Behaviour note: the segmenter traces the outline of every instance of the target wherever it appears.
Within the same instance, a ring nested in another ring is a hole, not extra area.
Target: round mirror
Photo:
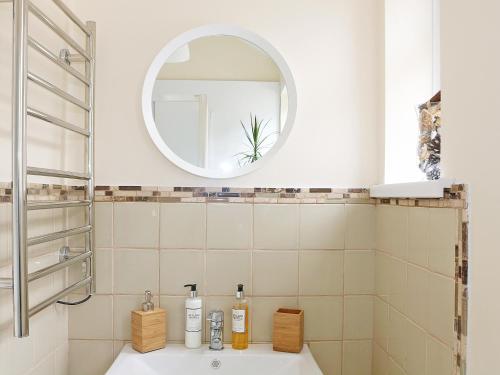
[[[147,74],[144,85],[142,102],[145,121],[149,133],[159,150],[171,161],[188,172],[205,177],[218,178],[236,177],[255,170],[282,146],[290,131],[296,112],[296,92],[291,72],[281,55],[267,42],[255,34],[238,28],[219,25],[211,25],[192,30],[179,36],[166,45],[155,58]]]

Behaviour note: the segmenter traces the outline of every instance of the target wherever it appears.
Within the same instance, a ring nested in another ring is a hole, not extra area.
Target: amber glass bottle
[[[243,284],[238,284],[238,288],[236,294],[236,300],[232,308],[232,349],[242,350],[248,348],[248,322],[249,320],[248,303],[244,295]]]

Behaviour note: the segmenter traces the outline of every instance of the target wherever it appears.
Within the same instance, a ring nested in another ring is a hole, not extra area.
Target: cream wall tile
[[[380,252],[376,252],[376,291],[379,296],[404,313],[406,310],[407,284],[406,264],[398,259],[389,256]]]
[[[314,342],[308,343],[313,356],[315,359],[324,375],[342,375],[342,343],[339,341],[328,341],[326,342]]]
[[[389,325],[389,305],[384,301],[378,297],[374,297],[374,303],[373,336],[374,340],[384,351],[388,351]]]
[[[9,363],[11,368],[12,374],[22,374],[27,372],[34,364],[34,341],[32,335],[21,340],[18,339],[10,341],[10,345],[8,345],[9,355],[7,363]],[[10,338],[12,334],[12,330],[10,328],[8,331],[8,335],[1,338],[9,337]]]
[[[113,257],[114,269],[114,277],[113,279],[114,293],[121,294],[143,294],[145,290],[149,290],[154,294],[158,294],[159,288],[159,251],[150,249],[140,249],[134,250],[120,249],[114,251]]]
[[[429,242],[429,268],[434,271],[454,278],[455,266],[455,246],[458,242],[458,215],[456,209],[434,208],[430,208],[430,215]]]
[[[185,332],[184,333],[185,325],[185,301],[186,297],[176,297],[160,296],[160,307],[167,311],[167,323],[166,321],[167,329],[167,341],[184,342]],[[202,319],[202,331],[205,326],[205,321],[206,320]],[[203,310],[204,317],[206,316],[204,308]]]
[[[57,317],[54,306],[50,306],[43,310],[31,318],[30,319],[30,334],[33,338],[33,357],[34,363],[38,363],[54,351],[60,340],[57,324]],[[67,317],[63,315],[60,317],[65,318]],[[67,341],[67,336],[63,338]],[[65,324],[67,322],[66,318],[65,320]]]
[[[344,299],[343,339],[351,340],[370,339],[373,337],[373,296],[345,296]]]
[[[235,297],[223,296],[206,297],[206,309],[204,313],[206,317],[210,311],[215,310],[222,310],[224,313],[225,326],[224,329],[224,342],[229,344],[228,346],[229,348],[232,338],[232,307],[235,301]],[[252,299],[247,297],[247,300],[249,304],[249,340],[251,341],[253,338],[252,320],[253,318],[253,308]],[[205,337],[206,341],[209,341],[209,329],[207,325],[204,325],[205,331]]]
[[[123,348],[127,342],[128,341],[114,340],[113,343],[113,355],[114,361],[116,358],[120,353]]]
[[[11,354],[10,343],[13,339],[12,334],[12,326],[8,325],[2,324],[0,330],[0,362],[2,365],[2,370],[8,374],[13,373],[12,358]],[[33,354],[31,350],[31,357],[26,356],[26,361],[32,362],[33,358]]]
[[[51,353],[51,354],[42,359],[33,369],[28,372],[28,375],[54,375],[55,371],[55,360],[54,353]]]
[[[0,289],[0,334],[2,329],[7,326],[11,323],[13,307],[12,300],[12,291],[8,289]]]
[[[70,360],[69,371],[70,375],[101,375],[105,373],[111,365],[113,361],[113,342],[105,340],[70,340],[69,351],[69,356]]]
[[[160,204],[160,248],[186,249],[202,249],[205,247],[206,231],[206,204],[202,203],[168,203],[164,204]]]
[[[97,202],[95,205],[95,237],[96,247],[101,248],[103,247],[108,248],[112,247],[113,245],[112,239],[113,235],[112,231],[113,227],[113,203],[101,202]]]
[[[362,341],[343,341],[342,375],[372,375],[372,340],[364,340]]]
[[[11,244],[10,246],[11,238],[11,215],[12,205],[8,203],[0,203],[0,265],[6,265],[10,264],[11,260]]]
[[[113,250],[109,249],[96,249],[96,292],[99,294],[111,294],[113,289]]]
[[[297,308],[298,302],[297,297],[254,297],[252,300],[252,340],[255,342],[272,342],[273,326],[273,314],[280,308]]]
[[[434,335],[450,346],[452,346],[454,341],[454,334],[453,330],[454,324],[454,301],[455,295],[454,280],[435,274],[431,273],[429,277],[430,288],[429,299],[429,332]]]
[[[304,334],[305,340],[342,340],[343,298],[334,296],[324,296],[322,297],[299,297],[299,307],[304,310]]]
[[[299,295],[343,295],[343,275],[344,251],[310,251],[301,251],[299,254]]]
[[[67,224],[63,226],[66,228],[74,228],[83,226],[88,224],[87,219],[86,212],[87,212],[86,208],[80,207],[67,208]],[[85,235],[79,235],[77,236],[73,236],[68,238],[68,245],[73,248],[85,248]]]
[[[204,279],[205,255],[204,251],[192,250],[160,250],[160,294],[169,295],[185,295],[187,289],[183,287],[185,284],[196,283],[199,294],[204,294]]]
[[[224,250],[222,251],[208,251],[206,257],[206,291],[208,295],[234,295],[238,284],[244,284],[244,289],[247,295],[252,295],[251,274],[251,251],[230,251]]]
[[[215,203],[207,205],[207,247],[210,249],[250,249],[252,245],[252,237],[253,205],[249,204],[231,204]]]
[[[389,273],[390,265],[391,258],[386,254],[380,251],[376,251],[375,256],[375,287],[376,293],[379,297],[388,302],[392,287]]]
[[[388,352],[393,359],[400,365],[398,366],[404,366],[408,345],[407,338],[408,326],[409,322],[407,318],[403,315],[391,307],[389,310],[389,319],[388,342]]]
[[[395,258],[391,258],[389,262],[390,291],[389,298],[389,303],[396,308],[406,314],[407,294],[407,267],[405,263]]]
[[[67,344],[69,333],[69,326],[68,322],[69,318],[69,308],[70,307],[58,304],[54,304],[52,308],[46,308],[52,312],[52,324],[51,322],[52,329],[51,334],[55,336],[55,345],[59,346]]]
[[[27,217],[27,225],[28,237],[33,237],[61,230],[65,228],[63,210],[51,210],[45,210],[29,211]],[[29,246],[28,251],[30,257],[39,256],[51,252],[65,244],[65,240],[59,240],[32,246]],[[74,236],[68,239],[69,246],[77,246],[75,245],[81,236]],[[54,211],[57,211],[57,229],[56,227],[56,223]]]
[[[138,202],[132,203],[115,203],[114,207],[113,230],[115,247],[146,248],[157,248],[159,245],[159,204],[155,203]]]
[[[408,323],[406,336],[407,348],[406,362],[404,367],[408,375],[420,375],[425,374],[426,364],[426,336],[425,331],[410,322]]]
[[[253,251],[253,294],[257,296],[278,296],[297,295],[298,289],[298,251]]]
[[[375,244],[375,206],[366,204],[347,204],[346,207],[347,222],[346,231],[346,249],[357,249],[361,250],[366,249],[373,249]]]
[[[366,251],[350,251],[346,250],[344,256],[344,294],[374,294],[375,278],[375,252],[370,250]]]
[[[429,208],[421,207],[413,207],[409,208],[408,253],[408,260],[411,262],[424,267],[428,267],[429,243],[429,226],[430,222],[429,217]]]
[[[407,314],[408,316],[423,328],[428,328],[429,324],[428,319],[429,321],[429,271],[419,267],[408,265],[407,273],[408,281]]]
[[[433,338],[427,335],[427,362],[426,375],[449,375],[453,374],[453,354],[452,349],[444,345]]]
[[[76,263],[68,267],[68,285],[73,284],[81,280],[86,274],[86,270],[85,263]],[[104,270],[98,266],[96,272],[96,279],[102,272],[106,272],[109,270]],[[82,288],[74,292],[74,294],[86,294],[86,288]],[[112,276],[112,266],[109,271],[111,271],[109,275]],[[97,261],[97,251],[96,249],[96,263]],[[96,286],[99,287],[99,285]]]
[[[70,375],[69,372],[69,341],[66,341],[64,344],[59,346],[56,350],[54,354],[55,356],[54,360],[55,366],[55,371],[52,375]]]
[[[72,306],[69,312],[69,338],[74,339],[113,339],[113,303],[111,295],[94,295],[90,300],[85,303],[76,306]],[[73,296],[72,299],[81,298],[81,296]]]
[[[401,365],[396,362],[393,358],[389,357],[388,364],[388,375],[407,375]]]
[[[144,295],[113,295],[113,338],[116,340],[131,340],[131,311],[142,309],[142,302],[144,302]],[[154,296],[153,299],[155,306],[158,306],[159,300],[158,296]]]
[[[377,215],[377,220],[376,239],[377,249],[388,252],[395,256],[403,259],[407,259],[408,235],[408,207],[380,205],[376,207]]]
[[[295,204],[282,204],[278,205],[274,204],[259,204],[254,206],[254,248],[259,249],[285,249],[289,250],[298,248],[298,234],[299,212],[299,205]]]
[[[373,348],[372,357],[372,375],[388,375],[388,363],[389,359],[387,353],[378,345],[374,343]]]
[[[301,249],[344,249],[345,233],[345,208],[343,204],[312,204],[308,205],[300,205],[299,245]]]

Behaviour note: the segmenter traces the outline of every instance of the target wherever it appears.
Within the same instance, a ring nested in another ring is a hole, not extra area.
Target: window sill
[[[444,189],[450,187],[455,181],[454,179],[442,178],[442,179],[431,181],[414,182],[404,183],[373,185],[370,189],[370,197],[373,198],[442,198],[444,195]]]

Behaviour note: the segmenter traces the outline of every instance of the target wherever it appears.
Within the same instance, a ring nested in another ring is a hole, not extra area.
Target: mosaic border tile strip
[[[419,207],[444,208],[452,208],[457,209],[459,213],[458,228],[458,240],[455,246],[455,288],[454,331],[456,335],[456,339],[454,347],[455,371],[455,375],[466,375],[467,328],[468,288],[468,232],[469,228],[468,201],[467,186],[462,184],[458,184],[444,190],[444,198],[434,199],[377,199],[376,205],[414,206]]]
[[[375,200],[369,197],[369,190],[365,188],[235,188],[223,187],[219,188],[207,187],[173,187],[151,186],[95,186],[95,202],[155,202],[166,203],[185,202],[260,203],[316,204],[321,203],[366,203],[375,204]],[[84,199],[86,192],[85,186],[74,186],[51,184],[28,184],[28,200],[73,200]],[[0,202],[10,202],[12,193],[10,183],[0,183]]]
[[[49,200],[63,201],[68,200],[81,200],[85,198],[86,194],[86,187],[82,185],[78,186],[74,186],[55,184],[44,184],[30,183],[28,186],[28,200],[36,201]],[[12,202],[12,194],[11,183],[0,183],[0,202]]]
[[[244,203],[289,203],[293,204],[306,203],[376,203],[369,196],[369,190],[362,188],[350,188],[346,189],[332,188],[237,188],[223,187],[219,188],[203,187],[122,186],[96,186],[95,197],[96,202],[158,202],[162,203],[171,202],[211,202]]]

